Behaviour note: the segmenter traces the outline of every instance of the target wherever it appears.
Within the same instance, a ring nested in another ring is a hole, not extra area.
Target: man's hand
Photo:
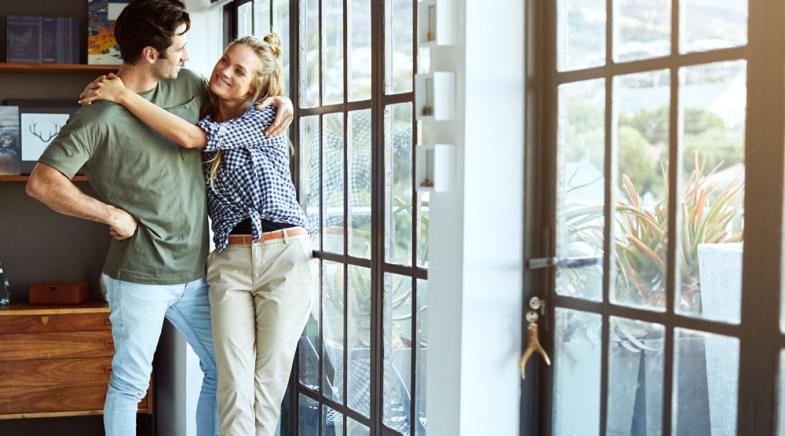
[[[256,109],[260,110],[268,106],[274,106],[277,110],[275,119],[265,132],[268,137],[274,137],[280,135],[288,129],[293,120],[294,111],[292,102],[287,96],[276,96],[272,97],[269,97],[256,105]]]
[[[109,225],[109,232],[112,237],[117,240],[123,240],[128,239],[134,235],[138,227],[138,221],[131,215],[127,212],[121,209],[113,207],[111,214],[111,222]]]
[[[78,103],[81,105],[88,105],[92,103],[100,93],[100,85],[103,81],[107,79],[107,75],[101,75],[92,82],[86,86],[80,95]]]
[[[136,219],[127,212],[114,206],[104,203],[93,197],[86,195],[75,186],[65,175],[55,168],[43,163],[38,163],[33,170],[26,186],[26,193],[45,204],[56,212],[108,225],[110,234],[114,239],[122,240],[130,238],[137,231],[138,223]]]

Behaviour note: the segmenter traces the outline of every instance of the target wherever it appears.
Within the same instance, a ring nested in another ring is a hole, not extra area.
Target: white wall
[[[191,59],[185,66],[208,77],[216,62],[223,52],[223,16],[221,2],[216,5],[210,6],[209,0],[185,0],[191,19],[191,28],[188,34],[188,48]]]
[[[524,17],[523,2],[516,0],[497,1],[493,6],[479,1],[439,0],[454,1],[457,9],[456,46],[433,50],[431,57],[431,71],[454,71],[456,75],[456,120],[440,123],[435,142],[456,143],[455,182],[450,192],[431,196],[429,291],[427,405],[429,435],[479,435],[510,436],[519,434],[520,380],[517,364],[521,352],[523,252],[524,84]]]

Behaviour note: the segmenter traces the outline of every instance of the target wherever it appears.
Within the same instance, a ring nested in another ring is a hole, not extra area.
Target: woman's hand
[[[114,103],[121,103],[121,100],[126,90],[122,79],[121,79],[114,73],[106,74],[106,78],[96,85],[97,91],[94,100],[108,100]]]
[[[95,99],[95,97],[98,92],[98,85],[106,79],[107,75],[101,75],[93,81],[86,86],[82,92],[79,97],[78,103],[81,105],[88,105],[92,103]]]
[[[87,86],[80,96],[79,103],[83,105],[90,104],[96,100],[102,99],[118,103],[126,91],[124,84],[120,78],[113,73],[100,77]]]

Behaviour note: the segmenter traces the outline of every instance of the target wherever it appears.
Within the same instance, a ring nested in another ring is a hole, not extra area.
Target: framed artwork
[[[129,4],[131,0],[88,0],[88,64],[95,65],[117,65],[122,64],[122,59],[114,35],[114,29],[116,20],[124,8]]]
[[[21,175],[21,150],[20,143],[19,112],[18,107],[14,106],[0,106],[0,175]]]
[[[80,108],[73,101],[27,100],[9,100],[5,103],[19,107],[20,165],[22,174],[29,174],[45,149],[59,133],[68,120],[71,114]]]

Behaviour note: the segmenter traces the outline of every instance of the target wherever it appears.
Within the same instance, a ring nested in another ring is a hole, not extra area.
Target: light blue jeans
[[[146,285],[117,280],[103,274],[109,305],[115,351],[112,363],[112,371],[104,408],[104,423],[106,436],[136,436],[137,405],[147,391],[151,374],[153,357],[161,335],[164,319],[169,320],[185,338],[199,358],[204,377],[196,412],[197,436],[219,436],[219,422],[216,406],[216,391],[217,381],[207,283],[205,279],[174,285]]]

